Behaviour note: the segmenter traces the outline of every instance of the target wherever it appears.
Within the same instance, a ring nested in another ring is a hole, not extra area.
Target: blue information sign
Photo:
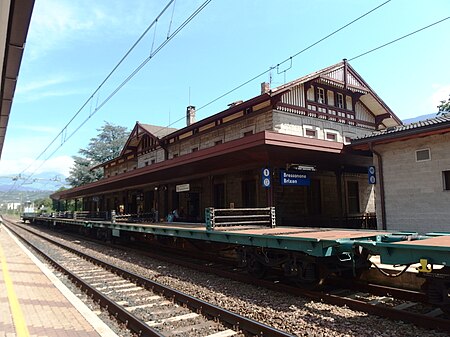
[[[286,186],[310,186],[310,178],[307,172],[297,171],[290,171],[280,170],[280,184]]]
[[[262,169],[262,183],[263,187],[268,188],[269,188],[271,184],[270,173],[270,169],[266,168]]]
[[[369,184],[376,184],[376,183],[375,166],[369,166],[368,169],[368,180]]]

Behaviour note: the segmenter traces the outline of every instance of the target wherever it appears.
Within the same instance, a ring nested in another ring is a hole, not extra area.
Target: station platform
[[[102,336],[109,337],[117,336],[109,327],[62,283],[58,278],[3,226],[0,226],[0,337],[11,337],[16,336],[20,337],[37,336],[79,337],[84,336],[91,337]]]

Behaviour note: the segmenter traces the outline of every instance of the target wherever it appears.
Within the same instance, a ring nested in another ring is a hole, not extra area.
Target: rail
[[[206,230],[213,230],[217,227],[225,227],[251,225],[266,226],[273,228],[276,228],[275,211],[275,207],[257,208],[243,208],[219,209],[210,207],[205,209],[205,214]]]
[[[28,228],[20,227],[22,229],[74,254],[78,255],[84,259],[143,287],[158,293],[174,302],[206,317],[212,317],[216,320],[230,326],[235,327],[251,335],[256,336],[290,337],[293,335],[220,307],[184,293],[175,289],[139,275],[131,271],[126,270],[102,260],[96,258],[54,240],[46,236],[33,231]],[[123,307],[109,298],[68,270],[18,233],[19,232],[12,227],[13,223],[10,223],[6,226],[52,264],[56,268],[67,275],[76,284],[89,295],[93,297],[100,305],[108,310],[111,315],[117,317],[120,321],[124,322],[126,327],[137,333],[140,337],[153,336],[162,337],[163,335],[136,317]]]

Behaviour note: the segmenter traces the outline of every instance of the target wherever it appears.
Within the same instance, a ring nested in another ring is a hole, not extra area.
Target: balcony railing
[[[375,123],[370,122],[356,119],[354,112],[336,107],[323,104],[311,101],[307,101],[308,108],[298,106],[282,102],[278,103],[278,108],[283,111],[289,112],[293,112],[304,116],[316,118],[330,121],[349,125],[371,129],[376,129]]]

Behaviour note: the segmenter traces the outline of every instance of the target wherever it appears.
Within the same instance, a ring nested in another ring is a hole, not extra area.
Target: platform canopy
[[[209,175],[216,175],[249,169],[262,168],[269,164],[278,167],[284,167],[288,164],[313,164],[319,170],[355,172],[365,173],[372,160],[371,156],[356,155],[343,144],[316,139],[312,140],[302,137],[287,135],[269,131],[264,131],[250,136],[221,144],[214,147],[195,152],[140,168],[115,176],[107,178],[85,185],[54,193],[51,197],[56,200],[64,200],[78,198],[153,184],[157,185],[170,183],[203,177]],[[182,168],[183,174],[180,178],[180,168]]]
[[[10,0],[0,0],[0,90],[0,158],[2,151],[14,94],[26,39],[34,5],[34,0],[22,0],[18,1]]]

